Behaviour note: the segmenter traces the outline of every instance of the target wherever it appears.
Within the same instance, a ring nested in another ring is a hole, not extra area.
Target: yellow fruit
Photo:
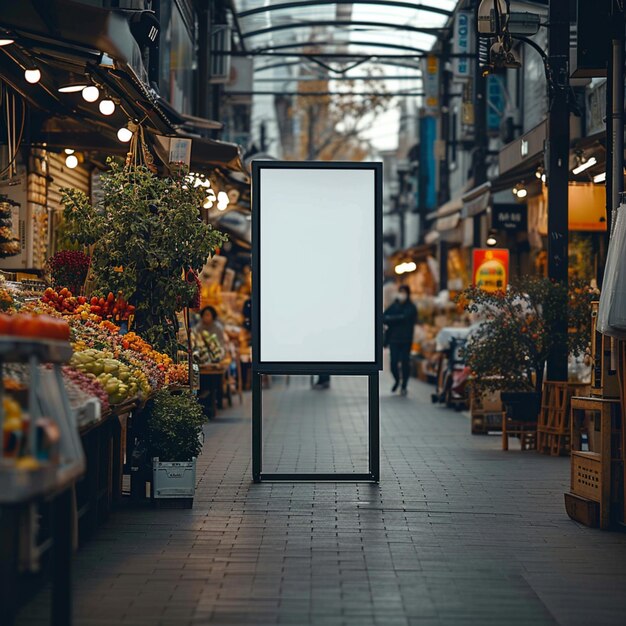
[[[5,416],[7,420],[16,419],[20,419],[21,421],[22,412],[21,408],[18,402],[14,399],[6,395],[3,400],[3,404]]]
[[[40,464],[38,460],[31,456],[24,456],[16,460],[15,464],[16,468],[23,470],[34,470],[39,468]]]

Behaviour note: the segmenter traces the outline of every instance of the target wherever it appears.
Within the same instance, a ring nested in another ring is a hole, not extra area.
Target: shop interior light
[[[572,170],[573,175],[577,175],[589,168],[593,166],[597,163],[597,159],[594,157],[592,157],[587,160],[583,162]]]
[[[541,180],[544,184],[546,182],[547,178],[545,173],[544,172],[541,176]]]
[[[519,188],[518,190],[517,184],[514,188],[513,186],[512,193],[513,195],[517,196],[518,194]]]
[[[492,234],[491,234],[487,237],[486,241],[486,245],[490,247],[492,247],[496,245],[497,244],[497,240],[495,236]]]
[[[601,183],[606,181],[606,172],[603,172],[599,174],[594,176],[593,178],[593,182],[596,183]]]
[[[64,149],[65,154],[68,155],[74,154],[75,150],[73,149],[65,148],[67,149]]]
[[[25,70],[24,75],[26,81],[31,84],[35,84],[39,82],[41,78],[41,72],[38,68],[34,67],[35,68],[30,68]]]
[[[541,179],[544,176],[542,167],[538,167],[536,171],[535,172],[535,176],[537,179]]]
[[[94,85],[89,85],[82,90],[82,96],[84,100],[91,103],[97,101],[100,95],[99,89]]]
[[[9,45],[13,43],[14,43],[14,39],[10,38],[6,34],[2,34],[1,36],[0,34],[0,47]]]
[[[523,188],[518,189],[517,194],[517,198],[524,198],[527,196],[528,192],[526,188],[522,187]]]
[[[76,168],[78,164],[78,160],[77,156],[73,154],[70,154],[66,157],[65,162],[67,167],[71,169],[72,169]]]
[[[130,141],[133,135],[132,131],[125,127],[118,129],[117,134],[118,140],[124,143],[126,143]]]
[[[399,264],[395,266],[395,273],[400,275],[406,273],[416,271],[417,267],[416,263],[412,261],[408,262],[404,262]]]
[[[115,111],[116,106],[113,100],[109,98],[104,98],[106,99],[101,100],[99,104],[99,109],[102,114],[106,116],[112,115]]]

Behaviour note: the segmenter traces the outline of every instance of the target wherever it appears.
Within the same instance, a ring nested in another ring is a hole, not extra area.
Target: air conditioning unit
[[[211,33],[211,61],[210,82],[215,84],[222,83],[226,83],[230,80],[231,68],[231,56],[230,56],[232,36],[232,30],[230,26],[226,24],[218,24],[212,26]]]

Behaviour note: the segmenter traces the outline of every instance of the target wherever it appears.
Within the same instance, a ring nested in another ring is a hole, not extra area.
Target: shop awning
[[[472,189],[462,196],[463,205],[462,214],[462,218],[470,218],[481,214],[487,210],[491,196],[491,182],[486,182]]]
[[[433,212],[426,215],[427,220],[437,219],[446,217],[460,211],[463,207],[463,203],[462,198],[458,196],[441,205],[437,210]]]
[[[47,0],[41,3],[36,0],[0,0],[0,24],[18,35],[18,44],[21,38],[32,39],[31,43],[50,41],[60,41],[83,48],[86,53],[97,51],[107,54],[117,60],[132,64],[135,55],[139,52],[138,45],[131,32],[128,20],[120,13],[68,0]]]

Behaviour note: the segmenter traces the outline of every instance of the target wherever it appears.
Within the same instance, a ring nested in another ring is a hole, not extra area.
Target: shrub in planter
[[[145,436],[150,458],[157,457],[163,461],[189,461],[198,456],[202,448],[201,433],[205,417],[201,406],[193,395],[187,393],[173,394],[166,390],[161,390],[151,399],[146,408],[146,429]]]
[[[483,320],[479,327],[473,332],[464,350],[465,359],[473,374],[474,384],[479,390],[511,392],[534,392],[541,395],[545,364],[555,345],[566,340],[571,354],[577,356],[585,352],[590,342],[590,322],[591,302],[598,294],[578,280],[570,280],[569,289],[563,285],[541,277],[524,277],[505,291],[489,293],[473,286],[459,295],[461,303],[467,311],[482,316]],[[552,331],[555,319],[568,319],[567,338],[558,336]]]

